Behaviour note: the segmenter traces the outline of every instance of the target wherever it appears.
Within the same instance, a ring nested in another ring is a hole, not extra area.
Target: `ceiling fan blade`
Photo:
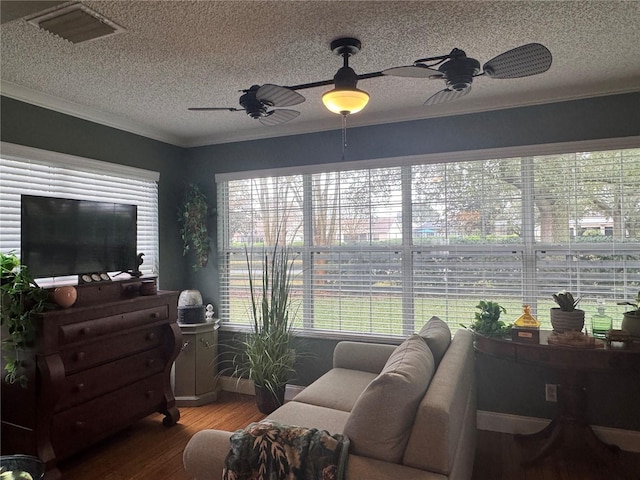
[[[242,109],[231,107],[191,107],[187,110],[194,111],[229,111],[233,112],[238,111],[244,111],[244,109]]]
[[[277,109],[269,112],[264,116],[259,118],[260,123],[267,126],[272,126],[284,123],[289,121],[299,116],[300,112],[294,110],[286,109]]]
[[[446,89],[440,91],[433,95],[425,101],[424,106],[429,106],[449,102],[457,99],[462,97],[466,95],[472,90],[470,86],[465,89],[457,91],[456,90]]]
[[[539,74],[545,72],[550,68],[552,61],[552,54],[545,46],[538,43],[530,43],[513,49],[503,53],[486,62],[483,67],[484,72],[490,77],[501,79],[516,78]]]
[[[383,75],[416,78],[442,78],[443,76],[441,72],[430,68],[422,64],[415,64],[413,65],[390,68],[382,71]]]
[[[280,107],[296,105],[305,101],[305,98],[300,94],[290,89],[276,85],[270,84],[265,84],[256,91],[256,97],[258,100],[271,106]]]

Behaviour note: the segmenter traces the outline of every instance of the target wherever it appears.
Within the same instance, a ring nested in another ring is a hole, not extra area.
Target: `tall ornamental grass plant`
[[[294,260],[288,247],[277,245],[269,252],[264,252],[262,259],[262,270],[259,275],[253,271],[250,252],[245,248],[251,302],[250,309],[252,331],[240,343],[241,355],[234,356],[235,376],[248,378],[254,382],[257,394],[260,389],[267,391],[282,404],[285,385],[293,373],[296,359],[296,351],[294,347],[292,327],[297,316],[298,306],[292,303],[291,291],[294,274]]]

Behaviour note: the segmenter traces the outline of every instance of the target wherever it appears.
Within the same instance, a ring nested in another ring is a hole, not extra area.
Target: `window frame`
[[[314,173],[358,169],[390,168],[395,167],[408,168],[415,164],[428,164],[511,158],[519,158],[580,152],[591,152],[640,148],[640,136],[615,139],[594,140],[545,145],[539,145],[413,156],[389,159],[377,159],[364,161],[326,164],[286,168],[225,173],[216,175],[219,195],[218,199],[219,213],[223,217],[219,220],[218,243],[221,263],[226,259],[226,252],[230,249],[229,238],[224,219],[229,217],[228,206],[225,201],[226,192],[225,188],[226,182],[232,180],[256,178],[266,176],[281,176],[302,175],[303,179]],[[567,255],[580,251],[587,251],[592,247],[588,244],[578,246],[535,244],[534,233],[533,207],[524,205],[530,214],[522,216],[523,228],[526,232],[523,236],[523,243],[496,248],[496,252],[516,252],[524,258],[522,277],[535,279],[535,256],[540,252],[550,252]],[[303,313],[303,324],[306,328],[300,333],[305,336],[311,336],[349,338],[398,338],[393,336],[339,331],[318,331],[308,330],[311,324],[310,313],[305,309]],[[442,247],[437,245],[426,247],[411,241],[402,243],[403,262],[412,262],[411,256],[430,247],[436,250]],[[523,282],[522,303],[536,304],[536,281]],[[639,244],[622,242],[610,247],[614,253],[637,253]],[[411,212],[411,192],[404,188],[402,196],[403,212]],[[307,266],[311,264],[310,257],[314,252],[325,247],[303,248],[302,257]],[[420,326],[415,324],[415,318],[405,322],[403,335],[409,334]],[[403,281],[405,292],[404,299],[410,298],[415,282]],[[484,247],[456,246],[458,253],[473,252]],[[304,297],[306,305],[309,301],[312,287],[305,281]],[[414,312],[414,305],[405,303],[402,309],[410,315]],[[242,327],[224,322],[225,328],[242,329]],[[376,247],[359,246],[360,251],[376,250]],[[405,229],[410,229],[410,222],[403,222],[404,234],[410,233]],[[305,215],[311,215],[311,207],[307,201]],[[531,199],[531,185],[525,186],[529,193],[527,202]],[[599,252],[608,247],[599,244],[597,248]],[[403,275],[410,275],[408,268],[403,268]],[[224,265],[220,265],[221,279],[224,274]],[[305,232],[305,239],[311,237]],[[221,280],[221,290],[225,283]],[[220,298],[224,300],[224,290]],[[526,169],[532,166],[522,165]],[[446,311],[441,314],[446,317]],[[305,226],[311,222],[305,222]]]

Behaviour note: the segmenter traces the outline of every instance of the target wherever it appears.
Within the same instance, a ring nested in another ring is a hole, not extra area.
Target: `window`
[[[218,176],[219,236],[221,283],[221,316],[225,322],[246,324],[248,303],[245,246],[257,267],[263,247],[273,245],[278,228],[297,253],[296,297],[300,304],[299,327],[309,332],[392,336],[412,333],[434,314],[442,317],[453,327],[472,322],[476,305],[481,298],[497,301],[507,308],[506,321],[514,321],[522,312],[522,305],[527,303],[544,326],[549,327],[549,308],[555,305],[550,294],[565,289],[582,298],[581,305],[588,318],[596,312],[598,299],[606,301],[607,311],[619,325],[624,307],[615,305],[618,300],[635,297],[640,284],[640,149],[617,150],[458,161],[453,158],[428,158],[409,164],[370,168],[337,168],[283,175],[271,172],[250,172]]]
[[[125,166],[71,156],[12,144],[2,143],[2,154],[0,160],[0,251],[4,252],[15,251],[19,256],[20,248],[20,194],[51,196],[65,198],[100,201],[138,205],[137,250],[145,253],[144,262],[140,268],[144,274],[158,274],[158,173]]]

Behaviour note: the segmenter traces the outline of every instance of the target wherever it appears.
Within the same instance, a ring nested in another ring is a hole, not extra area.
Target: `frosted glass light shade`
[[[361,111],[367,104],[369,100],[369,94],[356,88],[354,89],[333,89],[323,94],[322,100],[327,109],[334,113],[341,114],[352,114]]]

